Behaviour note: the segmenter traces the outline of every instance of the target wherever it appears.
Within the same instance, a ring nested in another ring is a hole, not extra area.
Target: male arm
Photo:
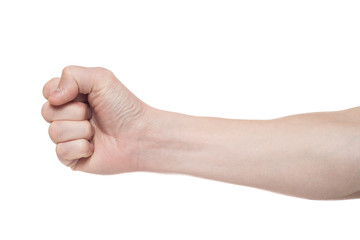
[[[283,194],[310,199],[335,199],[360,198],[360,107],[339,111],[301,114],[268,120],[241,120],[191,116],[157,109],[145,104],[132,93],[108,70],[101,68],[87,68],[75,66],[69,66],[63,70],[61,78],[54,78],[45,85],[43,93],[48,102],[44,104],[42,111],[43,116],[50,124],[49,133],[51,138],[57,145],[56,152],[60,161],[74,170],[97,174],[114,174],[135,171],[143,171],[167,173],[179,173],[267,190]]]
[[[237,120],[203,117],[197,117],[157,110],[152,114],[153,120],[143,140],[139,156],[140,160],[140,170],[170,173],[180,173],[247,186],[263,189],[279,193],[310,199],[336,199],[359,198],[360,180],[360,108],[354,108],[342,111],[300,114],[271,120]]]

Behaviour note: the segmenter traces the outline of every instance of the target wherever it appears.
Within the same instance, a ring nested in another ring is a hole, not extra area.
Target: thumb
[[[106,80],[104,73],[110,72],[109,70],[101,68],[90,68],[78,66],[68,66],[63,69],[59,84],[56,90],[49,96],[48,101],[53,105],[62,105],[73,100],[80,94],[91,94],[97,86],[100,80]]]

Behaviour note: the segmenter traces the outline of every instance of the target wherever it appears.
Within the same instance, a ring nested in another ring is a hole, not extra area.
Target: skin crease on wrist
[[[114,174],[137,171],[186,174],[230,183],[253,187],[292,196],[310,199],[347,199],[360,197],[360,108],[355,108],[334,112],[313,113],[301,114],[269,120],[241,120],[190,116],[177,113],[164,111],[148,106],[127,89],[109,70],[102,68],[88,68],[76,66],[65,67],[60,78],[53,78],[44,86],[43,93],[48,102],[43,105],[42,112],[44,119],[50,123],[49,134],[51,138],[57,145],[56,153],[60,161],[74,170],[97,174]]]

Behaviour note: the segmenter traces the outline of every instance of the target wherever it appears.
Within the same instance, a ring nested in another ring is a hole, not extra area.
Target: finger
[[[91,140],[94,134],[94,129],[92,126],[89,121],[85,120],[86,121],[55,121],[50,124],[49,129],[49,135],[51,139],[54,143],[58,143],[70,141],[80,139],[84,139]]]
[[[77,139],[79,140],[75,140],[67,142],[62,143],[58,143],[56,147],[56,153],[58,157],[58,158],[64,165],[68,166],[72,164],[75,161],[82,158],[86,158],[91,156],[93,152],[94,148],[92,144],[88,141],[84,139]]]
[[[51,94],[56,91],[57,87],[58,87],[60,82],[60,78],[53,78],[44,85],[43,90],[43,95],[47,100]],[[88,96],[85,94],[78,94],[74,100],[73,101],[83,102],[87,102],[88,100]]]
[[[61,78],[53,78],[45,84],[43,88],[43,97],[44,95],[45,99],[48,99],[51,94],[56,90],[58,85],[59,85],[60,79]]]
[[[86,94],[90,94],[97,91],[107,84],[108,81],[114,80],[113,74],[109,70],[102,68],[89,68],[77,66],[68,66],[63,69],[59,84],[57,88],[48,98],[49,102],[53,105],[61,105],[70,101],[76,98],[79,93]]]
[[[43,105],[42,110],[42,115],[44,119],[48,122],[59,121],[78,121],[87,120],[91,118],[91,111],[89,105],[84,103],[78,102],[73,102],[60,106],[53,106],[48,103],[50,102],[48,102]]]

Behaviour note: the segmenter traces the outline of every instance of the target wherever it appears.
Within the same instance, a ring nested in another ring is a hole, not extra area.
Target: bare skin
[[[308,113],[267,120],[240,120],[190,116],[182,114],[164,111],[151,107],[140,100],[125,87],[109,70],[101,68],[87,68],[76,66],[69,66],[63,70],[61,78],[53,78],[44,86],[43,93],[48,102],[43,105],[42,112],[44,119],[50,123],[49,132],[50,137],[57,145],[56,152],[60,161],[73,170],[96,174],[114,174],[137,171],[143,171],[167,173],[179,173],[253,187],[301,198],[326,200],[360,198],[360,107],[333,112]]]

